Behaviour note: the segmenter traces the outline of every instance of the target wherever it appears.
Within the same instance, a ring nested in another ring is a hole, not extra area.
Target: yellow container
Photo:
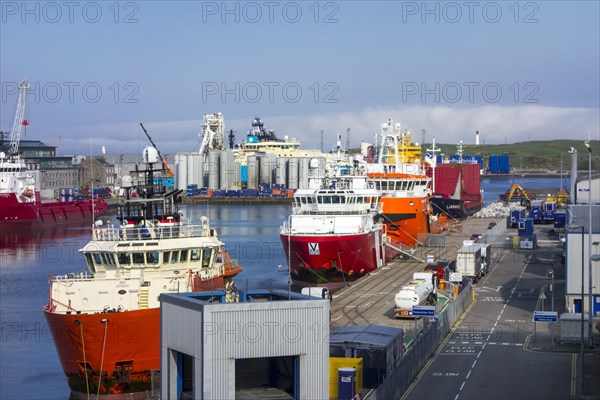
[[[512,237],[512,248],[515,249],[519,249],[520,245],[520,237],[517,235],[516,235]]]
[[[357,358],[330,357],[329,368],[329,379],[330,383],[329,390],[329,399],[337,399],[338,391],[338,368],[356,368],[356,382],[355,393],[362,393],[363,373],[363,358]]]

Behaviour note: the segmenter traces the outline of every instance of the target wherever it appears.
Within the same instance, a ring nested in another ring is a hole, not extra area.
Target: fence
[[[380,399],[400,399],[415,378],[460,318],[472,301],[472,286],[470,282],[462,291],[457,299],[445,307],[436,320],[433,318],[423,317],[423,326],[406,351],[399,365],[384,381],[378,388],[367,394],[366,398],[371,400]]]

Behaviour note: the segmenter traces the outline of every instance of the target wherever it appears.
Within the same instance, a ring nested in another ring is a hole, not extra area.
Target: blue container
[[[245,189],[241,191],[241,196],[248,197],[258,197],[259,195],[259,194],[258,190],[252,189]]]
[[[352,400],[356,394],[355,392],[356,382],[356,368],[338,368],[338,400]]]
[[[534,233],[534,220],[531,218],[525,218],[518,221],[518,235],[521,236],[532,236]]]
[[[509,159],[509,155],[490,155],[489,160],[489,171],[494,174],[506,174],[510,173]]]
[[[242,165],[241,168],[241,182],[246,183],[248,182],[248,166],[246,165]]]
[[[557,229],[564,229],[566,225],[566,213],[562,212],[558,212],[554,214],[554,228]]]

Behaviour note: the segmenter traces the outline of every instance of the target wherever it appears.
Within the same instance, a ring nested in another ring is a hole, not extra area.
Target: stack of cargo
[[[200,194],[200,189],[199,189],[197,184],[191,184],[186,186],[186,196],[189,197],[196,196]]]
[[[492,174],[510,174],[509,155],[489,155],[489,162],[488,171]]]

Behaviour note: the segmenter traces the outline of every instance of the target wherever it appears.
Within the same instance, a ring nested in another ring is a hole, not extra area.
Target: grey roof
[[[370,345],[380,347],[387,347],[390,343],[395,341],[397,337],[402,337],[404,330],[400,328],[391,327],[376,325],[361,325],[359,326],[347,326],[341,327],[332,332],[329,339],[330,343],[334,344],[349,343]]]

